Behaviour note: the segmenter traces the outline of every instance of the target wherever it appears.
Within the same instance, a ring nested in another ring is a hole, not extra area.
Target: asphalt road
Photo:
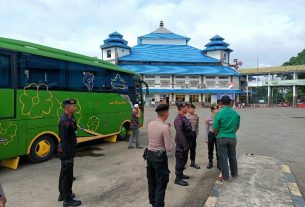
[[[148,206],[146,172],[146,165],[142,158],[143,150],[127,149],[127,142],[109,143],[101,141],[83,144],[79,148],[75,163],[75,173],[77,180],[74,184],[73,190],[83,202],[83,206],[114,206]],[[241,128],[238,134],[238,155],[246,154],[244,153],[272,156],[289,165],[304,196],[305,194],[305,135],[305,109],[274,108],[272,109],[244,109],[238,110],[241,115]],[[60,166],[57,158],[47,162],[39,164],[31,164],[23,160],[18,171],[3,169],[0,175],[0,179],[5,188],[9,202],[8,207],[26,206],[32,207],[59,206],[63,205],[56,201],[58,194],[57,188]],[[175,158],[169,158],[169,167],[171,171],[169,184],[166,196],[166,206],[173,207],[179,207],[183,206],[192,207],[203,206],[213,186],[218,173],[217,169],[207,170],[205,167],[207,163],[207,148],[204,140],[203,125],[201,125],[201,133],[198,139],[198,162],[201,166],[201,170],[190,169],[189,162],[185,173],[191,176],[189,187],[180,187],[173,184]],[[152,108],[148,107],[145,114],[145,124],[156,117]],[[208,109],[197,108],[197,112],[203,124],[204,117],[210,113]],[[147,140],[145,126],[141,131],[141,144],[146,146]],[[173,124],[177,108],[172,107],[169,123]]]

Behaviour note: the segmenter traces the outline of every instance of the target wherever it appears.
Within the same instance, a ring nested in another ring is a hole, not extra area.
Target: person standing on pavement
[[[0,207],[5,207],[6,202],[7,202],[4,192],[1,182],[0,184]]]
[[[154,207],[164,207],[165,203],[164,201],[166,188],[169,181],[169,176],[170,172],[168,168],[168,161],[167,152],[171,152],[174,148],[175,144],[171,134],[170,127],[169,125],[165,124],[165,122],[168,118],[169,114],[169,104],[159,104],[155,110],[157,112],[158,118],[148,124],[147,132],[149,141],[147,155],[147,170],[148,188],[149,198],[150,204]]]
[[[236,133],[240,126],[240,115],[236,111],[232,109],[230,97],[225,95],[221,98],[220,103],[222,108],[216,115],[214,119],[213,128],[217,138],[218,148],[220,155],[220,166],[222,173],[222,179],[226,181],[229,177],[228,159],[229,159],[230,169],[232,177],[238,177],[238,171],[236,153],[236,148],[237,142],[236,137]]]
[[[188,159],[189,143],[189,141],[192,136],[192,128],[191,124],[187,118],[185,116],[188,111],[188,105],[185,103],[180,102],[176,104],[179,112],[175,119],[174,124],[174,125],[176,132],[175,140],[176,144],[176,152],[175,150],[176,163],[175,170],[176,178],[174,183],[178,185],[184,186],[188,186],[188,182],[184,181],[184,179],[189,179],[189,176],[183,174],[184,169]]]
[[[135,139],[136,144],[136,148],[140,149],[144,148],[139,145],[139,129],[141,125],[139,121],[139,120],[141,116],[141,109],[140,109],[138,104],[135,104],[134,107],[134,109],[131,115],[131,122],[130,127],[132,131],[132,134],[130,138],[129,137],[129,142],[128,149],[130,149],[134,148],[133,146],[133,142]]]
[[[59,121],[59,135],[61,140],[58,146],[58,150],[61,161],[61,170],[59,180],[59,191],[60,195],[59,196],[58,201],[64,201],[63,204],[64,207],[73,206],[80,206],[82,202],[78,200],[74,200],[75,195],[72,191],[73,177],[73,173],[74,159],[77,142],[76,136],[77,124],[74,115],[77,109],[76,106],[76,99],[69,99],[62,102],[63,103],[64,112],[61,117]]]
[[[214,118],[219,109],[219,106],[217,105],[213,105],[211,108],[211,114],[207,117],[205,121],[206,129],[206,141],[208,145],[208,156],[209,162],[207,166],[208,170],[209,169],[213,167],[213,163],[214,147],[215,145],[216,153],[217,163],[217,167],[220,171],[219,159],[217,142],[215,134],[214,134],[212,126],[214,122]]]
[[[189,107],[188,112],[186,116],[190,123],[191,123],[192,129],[192,136],[190,140],[190,158],[191,162],[190,166],[196,169],[200,169],[200,166],[195,163],[196,153],[196,148],[197,142],[196,144],[198,133],[199,135],[199,117],[196,113],[195,115],[195,108],[196,108],[194,104],[190,104]]]

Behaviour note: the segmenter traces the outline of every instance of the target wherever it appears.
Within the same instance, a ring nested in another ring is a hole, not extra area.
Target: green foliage
[[[283,66],[294,65],[301,65],[305,64],[305,48],[302,52],[298,53],[297,57],[291,57],[289,61],[284,63],[283,62]]]

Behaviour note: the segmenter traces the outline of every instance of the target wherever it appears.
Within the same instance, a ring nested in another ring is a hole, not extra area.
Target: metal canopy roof
[[[295,65],[291,66],[286,66],[268,67],[256,68],[240,69],[237,71],[244,75],[263,74],[268,74],[281,73],[298,72],[305,72],[305,65]]]

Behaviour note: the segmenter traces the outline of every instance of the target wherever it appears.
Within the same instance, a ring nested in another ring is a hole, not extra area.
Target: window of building
[[[156,78],[155,77],[155,75],[145,75],[145,78],[152,79]]]
[[[190,75],[189,78],[192,79],[199,79],[199,76],[197,75]]]
[[[199,83],[199,81],[197,80],[193,80],[189,81],[190,86],[193,87],[198,87]]]
[[[147,86],[154,87],[155,85],[155,80],[146,80],[146,83],[149,85]]]
[[[175,76],[176,79],[185,79],[185,76],[179,75]]]
[[[227,58],[227,54],[225,52],[223,55],[223,60],[226,60]]]
[[[206,81],[206,87],[209,88],[214,88],[216,86],[216,82],[214,81]]]
[[[163,79],[170,79],[170,75],[161,75],[160,78]]]
[[[215,79],[215,76],[207,76],[204,78],[209,79]]]
[[[122,52],[124,52],[124,49],[122,49]]]
[[[111,58],[111,50],[107,50],[107,58]]]
[[[176,102],[185,102],[185,95],[176,95]]]
[[[230,77],[226,76],[219,76],[219,79],[228,79]]]
[[[199,95],[190,95],[189,98],[190,102],[192,103],[199,102]]]
[[[0,87],[3,88],[7,88],[12,86],[11,83],[11,60],[10,56],[6,55],[4,55],[0,54]]]
[[[177,86],[181,86],[185,85],[185,81],[183,80],[177,80],[175,81],[176,85]]]
[[[163,87],[169,87],[170,85],[170,80],[161,80],[160,82],[160,86]]]
[[[230,82],[226,81],[221,80],[217,83],[219,83],[219,87],[223,88],[227,88],[229,83]]]
[[[49,89],[55,90],[66,89],[65,68],[65,64],[63,61],[50,58],[33,55],[25,54],[20,54],[18,57],[18,87],[23,88],[28,85],[32,83],[39,84],[46,84]]]

